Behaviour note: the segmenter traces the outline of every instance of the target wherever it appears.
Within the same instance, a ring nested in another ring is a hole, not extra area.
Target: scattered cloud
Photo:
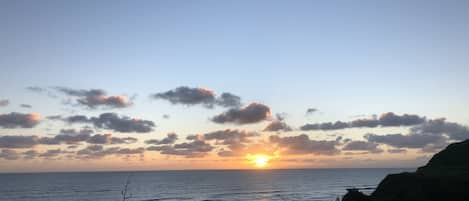
[[[141,133],[147,133],[152,131],[155,126],[154,122],[149,120],[145,120],[132,118],[125,116],[120,116],[115,113],[103,113],[98,117],[94,117],[88,118],[87,116],[81,115],[70,116],[62,119],[64,121],[68,123],[89,123],[93,124],[96,128],[108,129],[113,130],[117,132],[128,133],[132,132]]]
[[[35,136],[30,136],[10,135],[6,135],[4,136],[0,136],[0,148],[30,148],[38,144],[39,137]]]
[[[112,137],[112,134],[95,134],[97,135],[90,136],[86,141],[87,143],[94,144],[131,144],[137,142],[138,140],[137,138],[129,137],[120,138],[118,137]]]
[[[153,139],[144,141],[147,144],[160,145],[167,144],[174,144],[178,138],[177,134],[175,133],[168,133],[166,137],[160,140]]]
[[[2,149],[0,153],[0,159],[11,160],[16,160],[20,158],[20,154],[16,151],[11,149]]]
[[[306,111],[306,115],[309,115],[314,113],[318,111],[320,111],[316,108],[308,108]]]
[[[442,141],[447,141],[446,137],[439,135],[410,134],[408,135],[398,134],[388,134],[384,135],[370,134],[366,134],[364,137],[370,142],[379,143],[388,145],[399,148],[422,148],[428,145],[441,142]]]
[[[258,103],[252,103],[247,106],[240,108],[233,108],[221,114],[215,116],[211,119],[213,122],[222,124],[224,123],[247,124],[256,123],[265,120],[269,118],[271,114],[270,109],[268,106]]]
[[[131,106],[133,103],[125,96],[107,96],[105,91],[100,89],[92,89],[88,90],[80,89],[72,89],[64,87],[55,87],[56,90],[65,94],[72,97],[77,97],[76,101],[78,105],[83,105],[89,108],[94,109],[98,107],[115,108],[123,108]]]
[[[270,142],[277,145],[279,149],[281,149],[283,154],[289,154],[294,155],[307,154],[328,155],[332,155],[340,153],[340,151],[336,146],[340,144],[339,139],[330,141],[326,140],[311,140],[308,135],[302,134],[297,136],[293,136],[281,137],[277,135],[273,135],[268,138]]]
[[[12,113],[6,114],[0,114],[0,127],[7,128],[31,128],[37,125],[42,117],[39,114],[33,113],[26,114],[13,112]]]
[[[5,99],[0,99],[0,107],[4,107],[9,105],[9,100]]]
[[[32,108],[32,106],[28,104],[20,104],[20,107],[25,108]]]
[[[162,117],[164,119],[170,119],[171,116],[168,114],[163,114]]]
[[[388,149],[388,151],[387,149],[388,153],[396,154],[405,153],[408,151],[405,149]]]
[[[383,151],[382,149],[378,147],[379,145],[379,144],[371,142],[363,141],[349,141],[342,149],[342,150],[349,151],[367,151],[370,153],[382,153]]]
[[[214,147],[208,143],[203,140],[198,139],[194,139],[190,142],[186,142],[178,144],[170,145],[155,146],[151,146],[146,149],[149,151],[158,151],[161,153],[159,154],[167,155],[171,155],[184,156],[188,158],[203,157],[205,156],[214,149]]]
[[[280,131],[286,132],[294,130],[289,126],[285,122],[277,120],[274,120],[265,127],[263,131],[279,132]]]
[[[411,126],[421,124],[425,122],[427,118],[416,115],[409,114],[397,115],[391,112],[387,112],[380,115],[380,117],[378,118],[359,119],[349,122],[344,122],[340,121],[312,124],[307,124],[299,128],[304,131],[313,130],[335,130],[349,128],[354,128],[365,127],[372,128],[380,126],[383,127]]]
[[[230,93],[222,93],[220,97],[217,98],[215,92],[211,90],[203,88],[191,88],[186,86],[182,86],[175,89],[164,92],[153,94],[150,96],[153,98],[166,100],[173,104],[180,104],[190,106],[197,105],[201,105],[207,108],[213,108],[215,105],[223,107],[239,107],[241,104],[241,99],[240,97]]]
[[[76,157],[80,159],[96,159],[101,158],[112,155],[134,155],[136,154],[143,155],[145,151],[145,149],[141,147],[137,148],[128,148],[114,147],[106,148],[106,150],[103,146],[99,145],[91,145],[81,150],[80,150],[76,153]]]

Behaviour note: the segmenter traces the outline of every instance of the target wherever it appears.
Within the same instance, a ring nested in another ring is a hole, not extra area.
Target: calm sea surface
[[[144,172],[107,172],[85,173],[45,173],[23,174],[0,174],[0,201],[117,201],[122,200],[120,192],[128,176],[130,180],[129,190],[133,196],[130,201],[155,201],[159,200],[172,201],[180,200],[207,201],[334,201],[339,196],[343,195],[348,187],[375,187],[386,174],[407,171],[413,171],[413,169],[307,169],[303,170],[248,170],[166,171]]]

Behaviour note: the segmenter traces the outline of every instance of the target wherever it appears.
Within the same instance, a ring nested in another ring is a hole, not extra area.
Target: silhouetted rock
[[[414,173],[408,173],[392,174],[383,179],[374,192],[369,196],[364,195],[363,193],[350,191],[343,197],[343,201],[447,201],[469,201],[469,140],[452,144],[442,151],[434,155],[430,161],[425,166],[421,167]],[[358,196],[359,193],[364,196]]]
[[[342,201],[371,201],[371,199],[366,195],[361,192],[357,189],[347,189],[348,192],[347,193],[342,199]]]

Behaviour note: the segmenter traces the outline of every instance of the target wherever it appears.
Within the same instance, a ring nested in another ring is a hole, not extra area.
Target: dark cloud
[[[313,130],[334,130],[348,128],[348,124],[344,122],[340,121],[335,121],[337,122],[330,122],[315,124],[307,124],[303,126],[300,127],[300,129],[304,131]]]
[[[308,108],[306,111],[306,113],[307,115],[312,114],[318,111],[318,109],[316,108]]]
[[[207,143],[203,140],[195,139],[194,141],[177,144],[173,145],[151,146],[147,148],[147,150],[152,151],[158,151],[161,153],[159,154],[167,155],[171,155],[184,156],[188,158],[200,157],[204,157],[205,156],[211,151],[215,148],[208,143]]]
[[[7,128],[31,128],[35,126],[39,123],[40,119],[40,115],[38,114],[33,113],[27,114],[12,112],[13,113],[5,114],[0,114],[0,127]]]
[[[11,160],[16,160],[20,158],[20,154],[16,151],[11,149],[2,149],[0,153],[0,159]]]
[[[349,122],[345,122],[339,121],[314,124],[307,124],[301,127],[300,129],[305,131],[310,130],[335,130],[349,128],[354,128],[365,127],[372,128],[380,126],[383,127],[411,126],[421,124],[426,121],[426,117],[421,117],[417,115],[405,114],[401,115],[397,115],[391,112],[387,112],[389,113],[384,113],[378,118],[363,119],[359,119]]]
[[[395,154],[404,153],[408,151],[405,149],[389,149],[387,151],[390,153]]]
[[[255,123],[265,120],[269,118],[271,113],[269,107],[265,105],[257,103],[252,103],[248,105],[248,106],[240,108],[234,109],[230,109],[227,111],[214,117],[211,119],[213,122],[222,124],[225,123],[246,124]]]
[[[32,106],[28,104],[20,104],[20,107],[25,108],[32,108]]]
[[[30,148],[38,144],[39,137],[35,136],[16,136],[10,135],[12,136],[0,136],[0,148]]]
[[[240,107],[241,105],[241,99],[240,97],[230,93],[222,93],[220,97],[216,100],[216,104],[223,107]]]
[[[80,150],[76,153],[78,158],[83,159],[94,159],[101,158],[112,155],[131,155],[140,154],[140,155],[144,154],[145,150],[144,148],[131,148],[111,147],[106,149],[105,150],[103,146],[99,145],[93,145],[89,146],[84,149]]]
[[[34,86],[30,86],[25,88],[28,90],[34,92],[40,93],[46,91],[47,91],[47,89],[40,87]]]
[[[115,113],[104,113],[97,117],[93,117],[89,118],[85,116],[81,115],[77,115],[64,118],[62,120],[69,123],[92,123],[95,127],[100,128],[113,130],[117,132],[127,133],[131,132],[142,133],[147,133],[152,131],[155,126],[154,122],[148,120],[144,120],[132,118],[125,116],[120,116]]]
[[[9,100],[5,99],[0,99],[0,107],[4,107],[9,105]]]
[[[81,115],[73,115],[75,116],[70,116],[64,119],[63,120],[69,123],[88,123],[92,122],[91,119],[90,120],[87,116]]]
[[[216,100],[214,91],[202,88],[191,88],[183,86],[184,87],[179,87],[175,89],[160,93],[153,94],[152,97],[156,99],[163,99],[168,101],[173,104],[192,105],[196,105],[200,104],[208,108],[212,108]]]
[[[55,89],[69,96],[76,97],[76,101],[79,105],[83,105],[89,108],[96,108],[101,106],[109,108],[123,108],[131,106],[133,103],[125,96],[107,96],[105,91],[100,89],[95,89],[85,90],[81,89],[79,90],[62,87],[56,87]]]
[[[250,132],[245,130],[229,129],[221,130],[212,132],[197,136],[196,138],[205,140],[210,141],[214,140],[218,145],[222,145],[227,146],[217,153],[218,155],[223,157],[230,156],[237,156],[241,155],[245,152],[248,147],[248,143],[251,142],[250,138],[255,137],[261,135],[256,132]]]
[[[404,114],[400,116],[393,113],[391,112],[390,112],[382,114],[379,118],[379,124],[384,127],[389,126],[406,126],[417,125],[423,123],[426,119],[425,117],[421,117],[417,115],[414,115]]]
[[[84,129],[79,131],[77,131],[74,129],[62,129],[59,134],[53,137],[43,137],[37,140],[39,144],[54,145],[65,143],[66,144],[75,144],[86,141],[86,140],[90,138],[90,134],[94,132],[91,130]]]
[[[397,134],[390,134],[382,135],[370,134],[366,134],[364,137],[370,142],[379,143],[388,145],[399,148],[422,148],[428,145],[439,143],[442,141],[447,141],[446,137],[439,135],[434,135],[412,134],[407,135]]]
[[[126,133],[126,132],[147,133],[152,131],[155,125],[152,121],[146,120],[135,119],[125,116],[121,117],[114,113],[103,113],[98,118],[94,117],[90,119],[96,127],[101,128],[114,130],[114,131]]]
[[[170,115],[168,114],[163,114],[162,117],[164,119],[169,119],[170,117]]]
[[[281,137],[277,135],[270,136],[269,139],[270,142],[277,145],[283,152],[285,154],[290,154],[294,155],[298,154],[308,154],[329,155],[333,155],[341,152],[335,147],[340,144],[339,140],[328,141],[326,140],[311,140],[308,135],[302,134],[301,135],[295,136]]]
[[[276,120],[274,121],[273,121],[264,128],[263,132],[264,131],[276,131],[274,132],[283,131],[285,132],[292,131],[292,128],[285,123],[286,122]]]
[[[64,151],[59,148],[57,149],[52,149],[48,150],[43,153],[39,154],[39,157],[49,158],[48,159],[56,157],[62,154],[63,153],[70,153]]]
[[[454,122],[448,122],[443,118],[439,118],[441,119],[426,120],[422,123],[410,128],[410,132],[406,135],[402,134],[391,134],[383,135],[369,134],[365,135],[366,139],[371,142],[386,144],[393,147],[400,148],[417,148],[424,152],[435,152],[440,150],[453,141],[457,141],[464,140],[469,138],[469,128]],[[409,117],[415,120],[408,120],[410,121],[419,122],[420,120],[417,121],[415,117]],[[390,122],[395,122],[394,120]]]
[[[166,137],[160,140],[153,139],[145,141],[146,144],[160,145],[167,144],[174,144],[178,137],[176,133],[168,133]]]
[[[444,135],[448,137],[452,140],[457,140],[459,141],[469,139],[469,128],[466,126],[461,125],[457,123],[449,122],[448,122],[443,118],[439,118],[441,119],[437,119],[429,120],[422,124],[411,128],[411,132],[416,134],[439,135]]]
[[[241,101],[240,97],[230,93],[223,93],[217,98],[214,91],[203,88],[192,88],[183,86],[175,89],[164,92],[151,95],[152,98],[159,99],[167,100],[173,104],[179,104],[191,106],[194,105],[202,105],[207,108],[212,108],[216,105],[223,107],[238,107],[241,105]]]
[[[36,158],[38,155],[39,157],[39,152],[38,152],[35,150],[29,150],[22,153],[24,159],[28,160]]]
[[[50,97],[53,98],[57,98],[57,95],[51,91],[47,88],[40,87],[36,86],[30,86],[25,88],[27,89],[26,90],[36,93],[41,93],[41,94],[45,93],[46,94]]]
[[[138,141],[136,138],[130,137],[118,138],[120,137],[112,137],[112,135],[110,134],[97,134],[88,138],[86,141],[87,142],[91,144],[129,144],[134,143]]]
[[[342,150],[351,151],[367,151],[370,153],[380,153],[384,151],[378,147],[379,145],[379,144],[371,142],[363,141],[349,141],[342,149]]]
[[[51,120],[62,120],[62,116],[60,115],[50,115],[52,116],[47,116],[46,119]]]

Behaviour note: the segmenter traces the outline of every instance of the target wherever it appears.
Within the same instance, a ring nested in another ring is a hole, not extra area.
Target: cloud
[[[287,123],[280,121],[276,120],[274,121],[273,121],[265,127],[263,131],[283,131],[285,132],[292,131],[292,128],[286,124]]]
[[[241,99],[240,97],[230,93],[225,93],[227,92],[223,93],[222,93],[220,97],[216,100],[216,104],[223,107],[240,107],[241,105]]]
[[[0,127],[7,128],[31,128],[37,125],[39,122],[41,118],[39,114],[33,113],[27,114],[12,112],[13,113],[5,114],[0,114]]]
[[[32,106],[28,104],[20,104],[20,107],[25,108],[32,108]]]
[[[64,87],[55,87],[55,89],[69,96],[76,97],[76,101],[79,105],[83,105],[93,109],[101,106],[109,108],[123,108],[131,106],[133,103],[125,96],[107,96],[105,91],[100,89],[95,89],[85,90],[81,89],[77,90]]]
[[[365,137],[368,141],[378,143],[386,144],[393,147],[400,148],[417,148],[424,152],[435,152],[443,148],[453,141],[457,141],[464,140],[469,138],[469,128],[460,124],[452,122],[448,122],[443,118],[426,120],[422,123],[410,128],[410,132],[404,135],[399,133],[395,134],[378,135],[376,134],[366,134]]]
[[[112,135],[110,134],[97,134],[88,138],[86,141],[87,142],[91,144],[129,144],[134,143],[138,141],[137,138],[129,137],[122,138],[116,137],[112,137]]]
[[[33,159],[36,158],[39,154],[40,153],[35,150],[29,150],[24,152],[21,154],[25,157],[22,157],[27,160]]]
[[[162,117],[164,119],[170,119],[171,116],[168,114],[163,114]]]
[[[222,93],[220,97],[217,98],[215,92],[211,90],[203,88],[191,88],[186,86],[182,86],[175,89],[164,92],[158,93],[151,95],[152,98],[166,100],[173,104],[180,104],[189,106],[198,105],[202,105],[207,108],[212,108],[216,105],[223,107],[238,107],[241,105],[240,101],[241,101],[240,97],[230,93]]]
[[[304,131],[313,130],[335,130],[349,128],[354,128],[365,127],[372,128],[380,126],[383,127],[411,126],[421,124],[425,122],[427,118],[416,115],[409,114],[397,115],[391,112],[381,114],[379,118],[359,119],[349,122],[345,122],[339,121],[314,124],[307,124],[299,128]]]
[[[5,99],[0,99],[0,107],[4,107],[9,105],[9,100]]]
[[[246,124],[255,123],[265,120],[269,118],[271,114],[270,109],[268,106],[262,104],[256,103],[252,103],[247,106],[240,108],[235,109],[235,108],[229,110],[221,114],[215,116],[211,119],[213,122],[222,124],[225,123]]]
[[[390,112],[382,114],[379,118],[379,124],[384,127],[389,126],[406,126],[417,125],[423,123],[426,119],[425,117],[421,117],[417,115],[414,115],[404,114],[400,116],[393,113],[391,112]]]
[[[62,129],[59,134],[53,137],[43,137],[38,139],[38,144],[55,145],[63,143],[68,144],[75,144],[86,141],[86,140],[90,138],[90,134],[94,132],[92,130],[84,129],[77,131],[74,129]]]
[[[41,93],[39,94],[46,93],[49,97],[53,98],[57,98],[57,95],[51,91],[47,88],[40,87],[36,86],[28,86],[30,87],[26,87],[26,90],[36,93]]]
[[[39,137],[35,136],[21,136],[8,135],[4,136],[0,136],[0,148],[30,148],[38,144]]]
[[[460,124],[451,122],[447,122],[444,118],[438,118],[440,119],[435,119],[427,121],[424,123],[415,127],[411,128],[411,132],[416,134],[439,135],[444,135],[448,136],[451,140],[465,140],[469,138],[469,128]]]
[[[349,141],[342,149],[342,150],[351,151],[367,151],[370,153],[380,153],[384,151],[378,147],[379,145],[379,144],[371,142],[363,141]]]
[[[47,89],[41,87],[35,86],[30,86],[25,88],[28,90],[34,92],[41,93],[47,90]]]
[[[406,149],[388,149],[388,151],[387,149],[388,153],[396,154],[408,152],[407,151]]]
[[[312,114],[318,111],[318,109],[316,108],[308,108],[306,111],[306,115]]]
[[[2,149],[0,153],[0,159],[11,160],[16,160],[20,158],[20,154],[16,151],[11,149]]]
[[[214,149],[214,147],[204,141],[204,140],[195,139],[191,142],[186,142],[178,144],[173,145],[151,146],[147,148],[147,150],[152,151],[158,151],[161,153],[159,154],[167,155],[171,155],[184,156],[188,158],[203,157],[207,155],[208,153]]]
[[[347,123],[341,121],[338,121],[334,122],[330,122],[315,124],[307,124],[303,126],[300,127],[300,129],[304,131],[313,130],[334,130],[347,128],[349,127]]]
[[[137,142],[137,138],[127,137],[120,138],[118,137],[114,137],[110,134],[100,134],[90,135],[94,132],[91,130],[83,129],[78,131],[74,129],[62,129],[59,134],[52,137],[41,137],[33,135],[28,136],[16,135],[8,135],[0,137],[0,148],[31,148],[37,145],[54,145],[65,144],[74,145],[78,144],[82,142],[86,142],[92,144],[129,144]]]
[[[388,145],[399,148],[422,148],[428,145],[441,142],[442,141],[447,141],[446,137],[439,135],[434,135],[412,134],[407,135],[397,134],[390,134],[382,135],[370,134],[366,134],[364,137],[370,142],[379,143]]]
[[[68,153],[70,152],[66,152],[62,151],[59,147],[58,149],[52,149],[48,150],[45,152],[38,155],[40,157],[48,158],[48,159],[56,157],[63,153]]]
[[[282,149],[284,154],[298,155],[305,154],[330,155],[339,154],[341,152],[335,147],[340,144],[338,140],[329,141],[327,140],[311,140],[308,135],[304,134],[300,134],[302,135],[295,136],[281,137],[277,135],[273,135],[269,137],[269,141],[274,144],[278,145],[278,148]]]
[[[168,133],[166,137],[161,140],[152,139],[150,140],[146,140],[145,143],[148,144],[158,145],[169,144],[174,144],[175,142],[178,138],[176,133]]]
[[[125,116],[120,116],[115,113],[104,113],[97,117],[93,117],[89,118],[85,116],[81,115],[77,115],[64,118],[62,120],[69,123],[92,123],[95,127],[100,128],[113,130],[117,132],[128,133],[132,132],[141,133],[147,133],[152,131],[155,126],[154,122],[148,120],[144,120],[132,118]]]
[[[140,154],[140,155],[144,154],[145,150],[145,149],[141,147],[137,148],[131,148],[111,147],[106,149],[105,150],[103,146],[99,145],[93,145],[89,146],[84,149],[80,150],[76,153],[78,158],[83,159],[94,159],[101,158],[112,155],[131,155]]]

